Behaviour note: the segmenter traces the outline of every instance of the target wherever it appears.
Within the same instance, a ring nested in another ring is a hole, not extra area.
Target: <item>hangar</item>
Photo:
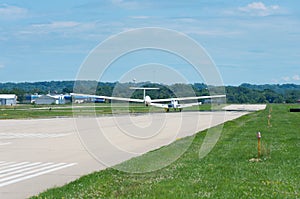
[[[65,100],[63,95],[44,95],[40,96],[41,97],[35,99],[35,103],[38,104],[49,104],[47,105],[54,104],[65,104]]]
[[[16,105],[17,101],[17,96],[14,94],[0,94],[0,105]]]

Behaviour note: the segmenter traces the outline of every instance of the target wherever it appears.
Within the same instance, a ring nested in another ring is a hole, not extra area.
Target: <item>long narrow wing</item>
[[[197,103],[192,103],[182,104],[178,104],[178,108],[183,108],[195,106],[203,104],[200,102],[195,102]]]
[[[168,108],[168,104],[152,103],[149,104],[152,106],[153,106],[161,108]]]
[[[75,93],[71,93],[71,96],[78,96],[85,97],[98,98],[105,99],[114,100],[123,101],[134,102],[138,102],[142,103],[145,101],[141,99],[126,98],[118,97],[101,96],[95,95],[81,94]]]
[[[175,100],[183,101],[184,100],[191,100],[206,99],[219,98],[223,98],[227,96],[225,95],[215,95],[211,96],[206,96],[190,97],[185,97],[175,98],[159,99],[152,99],[151,102],[165,102]]]

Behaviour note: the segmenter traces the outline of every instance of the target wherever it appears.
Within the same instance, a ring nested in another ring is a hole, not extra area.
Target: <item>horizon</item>
[[[291,0],[283,1],[257,0],[259,1],[250,0],[239,2],[231,0],[225,2],[218,0],[212,2],[191,0],[187,2],[176,0],[171,2],[164,0],[160,1],[142,0],[105,0],[101,1],[89,0],[82,0],[63,2],[56,1],[46,2],[7,0],[0,0],[0,45],[0,82],[9,82],[69,81],[66,79],[76,79],[82,66],[90,54],[99,44],[116,35],[139,28],[155,27],[177,31],[198,43],[208,55],[220,76],[224,85],[242,85],[245,81],[255,85],[274,84],[300,84],[300,46],[296,45],[300,40],[300,11],[296,8],[300,7],[300,2]],[[195,71],[195,67],[182,58],[169,52],[148,49],[129,53],[119,57],[110,64],[108,69],[98,79],[105,82],[128,81],[132,79],[168,82],[172,83],[176,78],[186,83],[192,82],[206,83],[203,77]]]
[[[86,81],[95,81],[98,83],[108,83],[115,84],[113,83],[128,84],[156,84],[169,86],[177,84],[198,84],[202,84],[206,85],[208,84],[206,84],[202,82],[197,82],[187,83],[181,82],[169,84],[167,84],[156,82],[151,82],[147,81],[143,82],[122,82],[114,81],[116,82],[107,81],[107,82],[92,80],[43,80],[39,81],[29,81],[11,82],[0,82],[0,84],[22,84],[27,83],[32,84],[36,83],[49,82],[67,82]],[[293,83],[284,83],[280,84],[276,83],[270,84],[269,83],[263,84],[256,84],[244,82],[238,85],[221,85],[224,86],[230,86],[237,87],[241,86],[245,84],[254,85],[252,86],[257,86],[272,85],[270,86],[277,85],[281,86],[286,85],[293,85],[300,86],[300,82],[299,84]],[[215,85],[207,85],[209,86],[213,86]]]

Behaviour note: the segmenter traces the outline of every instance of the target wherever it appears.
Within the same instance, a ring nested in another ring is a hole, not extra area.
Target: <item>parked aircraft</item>
[[[157,107],[164,108],[167,113],[171,109],[181,111],[182,111],[183,108],[200,105],[203,103],[197,101],[200,99],[208,99],[219,98],[223,98],[226,96],[224,95],[202,96],[184,97],[175,98],[159,99],[151,99],[150,96],[146,95],[146,90],[157,90],[160,88],[156,88],[136,87],[130,87],[130,89],[139,90],[143,90],[143,99],[128,98],[118,97],[101,96],[97,95],[89,95],[85,94],[71,93],[72,96],[83,96],[100,99],[104,99],[121,101],[134,102],[143,103],[147,106],[153,106]],[[179,101],[191,101],[194,100],[198,102],[180,104]],[[170,102],[168,103],[165,102]]]

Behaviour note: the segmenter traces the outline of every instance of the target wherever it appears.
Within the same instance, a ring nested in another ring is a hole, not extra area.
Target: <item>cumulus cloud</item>
[[[254,16],[268,16],[274,14],[276,14],[280,9],[281,8],[277,5],[272,5],[268,6],[261,2],[253,2],[244,7],[239,7],[239,9],[238,9],[240,12]]]
[[[27,9],[19,7],[9,5],[5,4],[0,4],[0,17],[3,19],[14,19],[24,17],[26,16],[28,12]]]

